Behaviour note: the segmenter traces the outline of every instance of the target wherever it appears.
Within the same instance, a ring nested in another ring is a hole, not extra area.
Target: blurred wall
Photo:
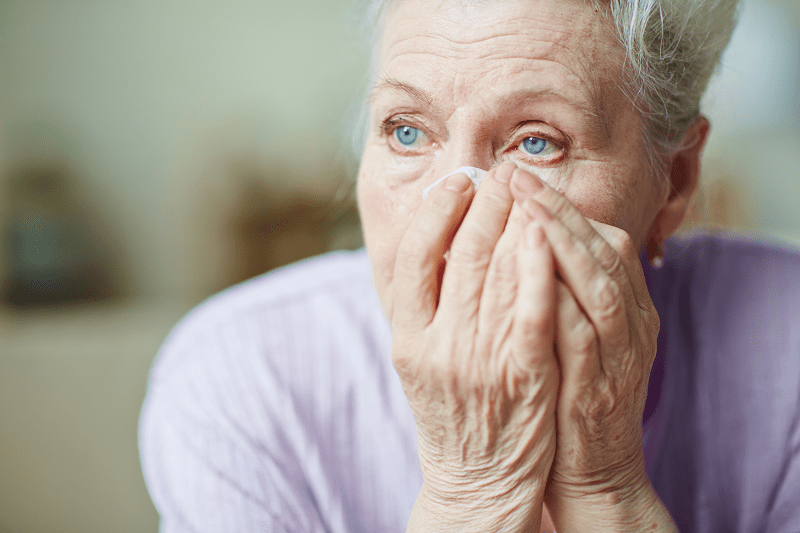
[[[115,256],[126,300],[16,312],[0,306],[0,533],[156,532],[158,518],[144,486],[137,453],[137,422],[150,363],[169,329],[194,303],[223,286],[301,254],[316,253],[323,247],[353,246],[360,236],[345,233],[314,241],[316,228],[302,222],[309,212],[315,224],[332,222],[326,204],[339,190],[347,165],[341,153],[343,116],[364,83],[366,56],[349,24],[354,4],[349,0],[229,0],[225,2],[138,0],[0,0],[0,227],[10,218],[9,183],[14,176],[45,175],[45,183],[64,183],[60,214],[90,215],[89,224]],[[251,257],[254,248],[275,252],[273,257]],[[343,218],[352,229],[354,212],[348,207]],[[235,271],[239,258],[251,263]]]
[[[352,0],[251,0],[211,1],[5,0],[0,3],[0,166],[4,171],[32,160],[54,160],[70,168],[121,244],[129,289],[134,295],[161,296],[191,292],[185,269],[192,260],[184,246],[195,220],[187,221],[187,212],[204,202],[207,191],[231,177],[234,160],[268,172],[279,164],[292,172],[269,174],[273,186],[322,196],[329,194],[342,174],[339,150],[342,116],[363,82],[366,58],[348,24]]]
[[[710,139],[704,154],[703,176],[705,197],[713,196],[715,191],[730,198],[729,205],[716,208],[731,211],[726,225],[751,231],[800,245],[800,0],[744,0],[739,24],[722,59],[722,68],[712,80],[703,104],[703,112],[709,116],[712,124]]]

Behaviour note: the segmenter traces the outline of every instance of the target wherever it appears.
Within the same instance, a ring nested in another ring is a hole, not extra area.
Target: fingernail
[[[544,188],[543,183],[536,177],[531,174],[520,169],[516,169],[513,173],[513,178],[520,191],[527,194],[535,194]]]
[[[457,192],[462,193],[469,189],[468,188],[472,186],[472,182],[464,173],[460,173],[449,177],[447,179],[445,182],[446,189]]]
[[[495,171],[494,176],[496,180],[502,183],[508,183],[510,180],[514,170],[518,167],[511,162],[503,162]]]
[[[532,250],[540,247],[543,243],[545,238],[541,226],[534,222],[529,224],[526,231],[526,242],[528,249]]]
[[[523,209],[535,220],[546,222],[553,220],[553,215],[543,206],[538,202],[529,198],[522,205]]]

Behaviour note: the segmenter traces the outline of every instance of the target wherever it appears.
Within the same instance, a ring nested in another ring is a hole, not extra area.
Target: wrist
[[[524,532],[537,531],[542,517],[542,511],[544,487],[542,483],[525,483],[508,490],[488,484],[479,489],[440,490],[423,483],[410,517],[407,532],[435,531],[440,532]]]
[[[628,487],[579,496],[551,490],[544,497],[557,532],[583,531],[604,531],[616,533],[666,532],[677,533],[677,527],[644,473],[644,481]]]

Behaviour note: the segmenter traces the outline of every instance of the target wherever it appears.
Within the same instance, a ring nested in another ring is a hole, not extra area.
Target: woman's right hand
[[[556,448],[555,411],[560,379],[558,362],[553,350],[556,282],[553,256],[540,227],[533,223],[527,228],[508,187],[514,164],[506,163],[489,172],[474,195],[470,180],[463,174],[454,175],[432,190],[415,215],[399,245],[393,279],[393,302],[390,316],[393,336],[392,359],[417,422],[419,454],[424,484],[414,508],[408,530],[443,530],[466,523],[471,531],[530,531],[540,525],[544,489]]]

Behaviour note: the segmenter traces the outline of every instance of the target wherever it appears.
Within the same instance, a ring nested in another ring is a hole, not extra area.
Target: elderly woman
[[[357,189],[367,251],[330,254],[251,280],[205,302],[173,329],[153,368],[141,420],[141,453],[146,480],[161,518],[161,532],[296,531],[641,532],[645,531],[800,532],[800,274],[800,255],[729,237],[702,235],[665,241],[679,226],[698,184],[700,156],[710,125],[699,113],[699,99],[734,26],[735,0],[596,0],[397,0],[376,4],[375,74]]]

